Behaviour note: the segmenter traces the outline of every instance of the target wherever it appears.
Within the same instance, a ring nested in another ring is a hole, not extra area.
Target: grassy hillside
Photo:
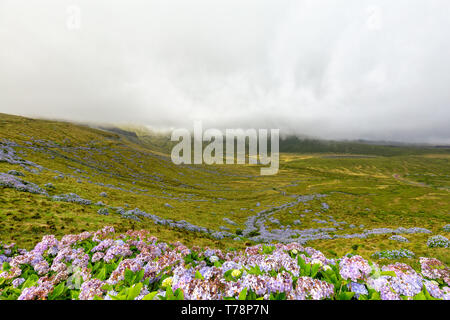
[[[111,224],[119,232],[131,229],[145,229],[164,241],[180,241],[187,245],[198,245],[232,249],[238,249],[260,242],[300,242],[321,250],[327,255],[336,256],[353,251],[367,258],[378,251],[405,248],[420,256],[436,257],[448,264],[450,260],[448,248],[427,248],[427,239],[433,235],[450,236],[442,227],[450,223],[450,203],[449,188],[450,156],[443,150],[413,148],[415,152],[395,147],[383,147],[375,153],[375,146],[365,145],[357,149],[338,147],[334,149],[303,149],[304,154],[286,153],[281,155],[281,170],[277,176],[260,176],[258,166],[174,166],[166,153],[169,148],[165,142],[143,133],[130,134],[117,130],[113,132],[62,122],[39,120],[0,114],[0,171],[3,175],[0,184],[0,240],[7,243],[14,242],[23,247],[30,247],[46,234],[62,235],[96,230]],[[410,242],[402,243],[389,239],[395,232],[403,236]],[[351,158],[348,153],[364,155]],[[415,259],[405,259],[412,264],[417,263]],[[299,151],[287,148],[283,151]]]

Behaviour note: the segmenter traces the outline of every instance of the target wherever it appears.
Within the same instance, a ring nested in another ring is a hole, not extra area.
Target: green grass
[[[293,200],[288,195],[327,194],[326,197],[277,212],[273,215],[283,224],[301,229],[324,227],[331,227],[332,223],[321,225],[311,219],[327,219],[328,214],[336,220],[348,222],[336,234],[361,232],[360,224],[364,225],[364,229],[408,227],[424,227],[435,233],[450,237],[441,228],[450,222],[450,154],[429,148],[416,149],[413,155],[408,148],[395,147],[396,154],[368,152],[372,157],[337,157],[335,153],[281,154],[280,173],[274,176],[259,176],[259,166],[174,166],[165,152],[168,145],[161,138],[157,139],[138,131],[138,138],[62,122],[30,119],[0,114],[0,140],[7,139],[23,145],[28,141],[34,141],[32,145],[43,147],[43,143],[35,140],[49,140],[61,147],[46,147],[44,152],[18,146],[15,151],[23,151],[22,158],[36,163],[47,169],[37,174],[28,172],[16,165],[0,161],[0,173],[14,169],[27,174],[23,179],[37,184],[42,187],[50,181],[56,188],[48,191],[52,195],[73,192],[94,202],[102,201],[108,205],[135,208],[166,218],[180,220],[217,230],[222,226],[230,227],[232,233],[245,229],[244,224],[248,217],[269,206],[282,204]],[[131,229],[147,229],[164,241],[180,241],[186,244],[225,248],[244,248],[251,241],[216,240],[207,235],[158,226],[147,220],[139,222],[122,218],[116,214],[105,216],[96,213],[100,207],[93,205],[88,206],[52,201],[47,197],[4,188],[0,192],[0,240],[8,243],[13,242],[30,249],[43,235],[51,233],[58,235],[96,230],[106,225],[113,225],[119,232]],[[449,249],[427,248],[426,241],[430,235],[408,234],[409,243],[399,243],[389,240],[389,235],[379,235],[364,239],[313,240],[307,244],[332,256],[355,251],[368,259],[375,251],[403,248],[413,251],[418,256],[436,257],[450,265]],[[54,180],[55,170],[75,176]],[[110,184],[133,192],[117,190],[93,183]],[[74,147],[96,147],[100,152],[92,152]],[[226,217],[236,222],[237,226],[228,225],[222,220]],[[327,211],[321,210],[321,202],[326,202],[330,207]],[[298,219],[302,221],[301,225],[293,226],[293,222]],[[107,198],[100,197],[101,191],[107,192]],[[349,229],[349,224],[354,224],[357,228]],[[175,198],[191,199],[187,201],[180,201]],[[311,210],[310,214],[304,214],[305,209]],[[268,228],[278,228],[268,223]]]

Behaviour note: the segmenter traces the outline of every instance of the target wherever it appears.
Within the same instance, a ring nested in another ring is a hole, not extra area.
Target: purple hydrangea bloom
[[[343,279],[350,279],[354,282],[357,282],[359,280],[365,280],[370,274],[372,269],[366,260],[360,256],[354,256],[352,257],[343,257],[339,264],[340,270],[340,274]]]
[[[355,282],[351,282],[349,285],[349,289],[353,292],[354,292],[356,297],[359,298],[360,295],[364,295],[368,294],[368,291],[365,285],[360,283]]]

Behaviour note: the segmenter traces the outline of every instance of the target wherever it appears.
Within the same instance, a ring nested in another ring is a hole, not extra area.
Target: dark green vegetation
[[[310,195],[325,194],[326,197],[298,203],[291,207],[276,211],[266,225],[268,231],[288,225],[293,229],[336,228],[329,235],[353,234],[376,228],[420,227],[430,230],[432,234],[401,234],[410,241],[403,244],[389,239],[391,234],[374,235],[363,239],[353,238],[309,241],[307,245],[320,250],[331,257],[353,252],[368,258],[377,251],[402,248],[410,250],[418,256],[435,257],[449,265],[450,261],[449,248],[427,248],[426,241],[433,234],[450,235],[442,229],[450,220],[450,153],[445,149],[375,146],[364,144],[359,149],[331,148],[329,153],[322,153],[326,150],[304,149],[318,153],[301,154],[287,153],[282,154],[279,174],[275,176],[259,176],[259,166],[174,166],[165,152],[168,148],[167,140],[137,131],[136,135],[95,129],[63,122],[37,120],[0,114],[0,142],[18,143],[14,148],[20,158],[41,165],[42,169],[31,172],[20,166],[6,161],[0,162],[0,172],[19,171],[26,175],[20,179],[34,183],[47,191],[49,196],[24,192],[9,188],[0,188],[0,240],[7,243],[15,242],[20,246],[30,248],[45,234],[61,235],[96,230],[111,224],[119,232],[131,229],[146,229],[163,241],[180,241],[185,244],[237,249],[255,243],[247,238],[258,235],[258,231],[237,240],[232,238],[216,239],[209,234],[188,231],[154,224],[152,220],[143,218],[138,221],[125,218],[111,210],[109,216],[96,213],[102,206],[52,201],[51,196],[72,193],[95,202],[101,201],[108,206],[129,209],[137,208],[165,219],[184,220],[195,225],[219,231],[221,226],[228,227],[231,234],[242,235],[247,219],[262,210],[292,202],[292,195]],[[231,219],[236,225],[227,223],[224,218]],[[362,155],[355,158],[348,153]],[[43,187],[50,182],[54,187]],[[107,197],[100,196],[106,191]]]
[[[353,155],[389,156],[410,155],[420,155],[432,153],[447,154],[449,153],[450,147],[441,146],[443,147],[418,145],[402,144],[397,143],[381,142],[376,144],[365,141],[328,141],[313,139],[303,139],[291,136],[285,138],[280,141],[280,152],[299,153],[331,153]]]

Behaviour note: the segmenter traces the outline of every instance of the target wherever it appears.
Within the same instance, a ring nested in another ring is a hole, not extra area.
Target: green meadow
[[[0,145],[4,149],[8,145],[14,150],[16,159],[33,163],[36,167],[0,159],[0,172],[5,173],[15,170],[25,175],[16,177],[41,187],[48,194],[35,194],[0,185],[0,241],[7,243],[16,242],[20,247],[31,248],[46,234],[62,235],[97,230],[109,224],[119,231],[146,229],[163,241],[179,241],[188,246],[196,245],[225,249],[241,249],[256,243],[259,230],[250,235],[245,233],[247,220],[263,210],[274,210],[264,223],[269,233],[278,230],[315,230],[327,227],[330,239],[309,240],[305,243],[331,257],[337,257],[350,252],[369,258],[378,250],[407,249],[413,251],[417,258],[403,260],[414,266],[419,256],[436,257],[448,265],[450,261],[449,248],[428,248],[427,239],[434,235],[450,236],[442,227],[450,223],[450,152],[446,149],[399,147],[364,147],[349,144],[327,149],[323,146],[301,150],[281,153],[279,174],[272,176],[259,176],[260,167],[255,165],[173,165],[168,154],[170,144],[162,137],[149,135],[142,129],[136,129],[133,135],[119,131],[103,130],[65,122],[32,119],[0,114]],[[225,230],[235,236],[219,239],[209,234],[158,224],[147,218],[129,219],[111,209],[119,207],[129,211],[136,208],[164,219],[183,220],[191,224],[217,231]],[[333,238],[380,228],[425,228],[432,233],[401,233],[410,242],[402,243],[389,239],[393,234],[374,234],[364,238]],[[53,200],[52,196],[71,193],[92,201],[90,205]],[[300,196],[323,195],[285,208],[278,208]],[[291,139],[288,144],[282,145],[281,150],[293,149]],[[97,213],[102,208],[109,208],[108,216]]]

